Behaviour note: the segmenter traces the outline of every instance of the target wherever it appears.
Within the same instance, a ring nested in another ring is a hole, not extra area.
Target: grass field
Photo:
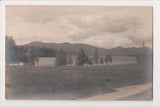
[[[70,100],[68,99],[86,98],[95,95],[106,93],[110,93],[115,92],[114,88],[117,88],[127,86],[142,84],[150,82],[152,82],[152,66],[150,65],[136,64],[133,64],[129,65],[125,65],[95,66],[73,67],[75,66],[53,67],[6,67],[6,98],[9,99],[48,99],[65,100],[63,99]],[[48,95],[53,95],[50,97],[46,96]]]

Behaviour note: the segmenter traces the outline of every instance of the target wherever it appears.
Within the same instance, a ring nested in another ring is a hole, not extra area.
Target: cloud
[[[126,19],[117,19],[119,20],[112,21],[109,23],[107,31],[111,33],[120,33],[125,32],[129,30],[132,30],[140,26],[141,25],[139,19],[132,17],[130,19],[130,17]]]
[[[70,38],[73,40],[77,40],[75,41],[87,39],[93,36],[102,36],[106,34],[106,33],[110,33],[117,34],[117,35],[121,33],[124,33],[131,30],[134,30],[140,27],[141,23],[140,23],[139,19],[133,17],[133,18],[131,17],[130,19],[130,17],[126,19],[109,20],[105,19],[107,18],[99,19],[100,20],[95,19],[95,20],[89,23],[85,23],[87,22],[81,20],[77,21],[72,21],[72,25],[73,24],[80,29],[82,29],[77,33],[76,31],[76,34],[70,35]]]
[[[110,48],[118,46],[128,47],[131,46],[140,46],[143,41],[146,41],[146,44],[151,47],[152,45],[152,7],[148,7],[138,6],[137,7],[131,6],[124,7],[114,6],[33,6],[11,6],[6,6],[6,34],[11,36],[15,39],[17,44],[23,44],[34,41],[50,42],[54,42],[58,43],[62,42],[81,43],[85,43],[96,46],[106,48]]]

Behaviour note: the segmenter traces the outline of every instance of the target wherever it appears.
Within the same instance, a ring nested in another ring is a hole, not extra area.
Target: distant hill
[[[142,47],[138,48],[133,47],[129,48],[118,47],[110,49],[99,48],[91,45],[80,43],[76,43],[74,44],[66,42],[67,43],[46,43],[37,41],[33,41],[35,42],[32,42],[21,46],[30,47],[42,47],[51,48],[55,50],[57,50],[61,47],[63,47],[64,51],[65,51],[69,54],[76,54],[78,53],[80,48],[83,48],[85,50],[86,54],[91,55],[93,55],[96,48],[97,48],[99,52],[99,56],[100,55],[104,56],[108,54],[116,55],[127,56],[131,56],[139,54],[142,54],[143,50],[143,48]],[[148,48],[150,51],[152,50]]]

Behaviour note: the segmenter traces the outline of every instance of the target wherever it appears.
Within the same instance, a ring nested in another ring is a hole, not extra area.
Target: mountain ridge
[[[83,48],[87,55],[93,55],[96,48],[97,50],[98,48],[99,55],[104,56],[108,54],[114,55],[125,56],[133,56],[138,55],[143,53],[143,47],[136,48],[136,47],[125,48],[123,47],[117,47],[109,49],[101,48],[87,44],[81,43],[71,43],[67,42],[61,43],[47,43],[38,41],[35,41],[28,43],[24,45],[20,45],[18,46],[31,47],[38,47],[43,48],[41,47],[51,48],[55,50],[57,50],[61,48],[62,46],[64,50],[65,51],[69,53],[72,53],[77,54],[79,52],[80,48]],[[147,46],[147,50],[148,48],[151,52],[151,48],[150,50]]]

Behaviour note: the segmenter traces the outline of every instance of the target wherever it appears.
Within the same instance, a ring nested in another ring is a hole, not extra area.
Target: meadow
[[[63,100],[72,100],[80,98],[85,98],[96,95],[106,93],[114,93],[116,88],[141,84],[152,82],[152,65],[150,64],[130,64],[126,65],[112,65],[90,66],[64,66],[60,67],[54,66],[42,66],[36,67],[10,66],[6,67],[5,78],[6,76],[6,99],[39,99],[46,100],[50,99]]]

